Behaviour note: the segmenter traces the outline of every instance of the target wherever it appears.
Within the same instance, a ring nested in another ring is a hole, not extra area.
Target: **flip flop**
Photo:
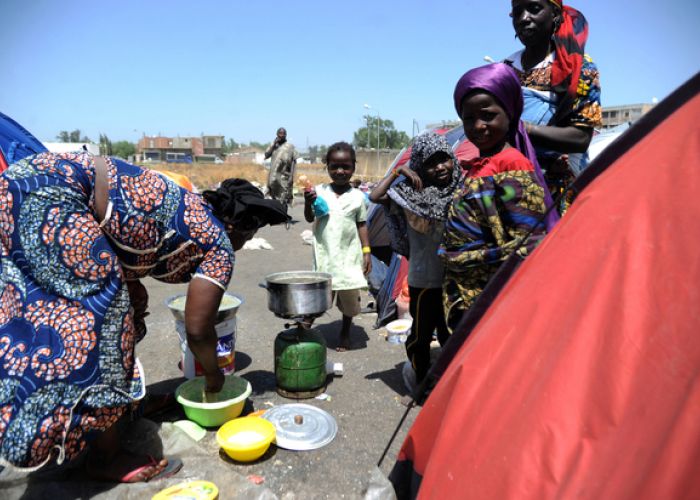
[[[183,464],[179,458],[175,457],[164,457],[168,460],[168,464],[162,471],[148,479],[145,482],[168,478],[174,475],[182,468]],[[159,461],[155,459],[152,455],[146,455],[146,457],[150,462],[141,466],[140,466],[129,472],[120,478],[118,482],[127,483],[131,483],[134,477],[146,469],[157,465]]]
[[[176,474],[182,469],[183,463],[181,459],[176,457],[165,457],[168,461],[168,465],[161,472],[146,481],[149,482],[156,480],[165,479],[171,477]],[[148,457],[154,460],[152,456]]]

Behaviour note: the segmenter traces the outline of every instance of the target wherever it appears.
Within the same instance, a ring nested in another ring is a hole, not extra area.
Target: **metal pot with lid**
[[[265,277],[265,283],[259,285],[268,290],[268,309],[279,317],[287,319],[297,319],[303,317],[310,317],[319,316],[328,310],[332,304],[331,274],[311,271],[292,271],[271,274]]]

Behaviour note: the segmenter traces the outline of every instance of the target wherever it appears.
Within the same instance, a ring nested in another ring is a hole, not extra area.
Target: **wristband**
[[[397,177],[401,175],[398,171],[398,168],[395,168],[391,170],[391,174],[393,177]]]
[[[368,246],[363,246],[362,248],[362,252],[363,254],[367,254],[371,253],[371,248]]]

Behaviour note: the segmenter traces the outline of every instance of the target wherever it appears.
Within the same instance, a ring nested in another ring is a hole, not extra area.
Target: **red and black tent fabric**
[[[647,114],[598,157],[576,182],[583,189],[567,213],[532,255],[494,279],[475,318],[465,318],[434,369],[440,378],[409,431],[390,477],[399,498],[467,498],[490,499],[602,498],[626,499],[700,498],[700,188],[700,73]]]

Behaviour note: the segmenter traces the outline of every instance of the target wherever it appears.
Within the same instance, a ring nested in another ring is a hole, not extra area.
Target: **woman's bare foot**
[[[345,336],[344,337],[341,333],[339,344],[336,348],[337,353],[338,352],[344,352],[350,349],[351,345],[349,335]]]
[[[113,425],[98,436],[92,444],[85,467],[88,474],[98,480],[114,482],[124,482],[128,483],[149,481],[157,476],[166,477],[176,473],[182,466],[182,461],[178,459],[169,460],[165,459],[157,460],[147,455],[136,455],[121,448],[120,439],[117,425]]]

